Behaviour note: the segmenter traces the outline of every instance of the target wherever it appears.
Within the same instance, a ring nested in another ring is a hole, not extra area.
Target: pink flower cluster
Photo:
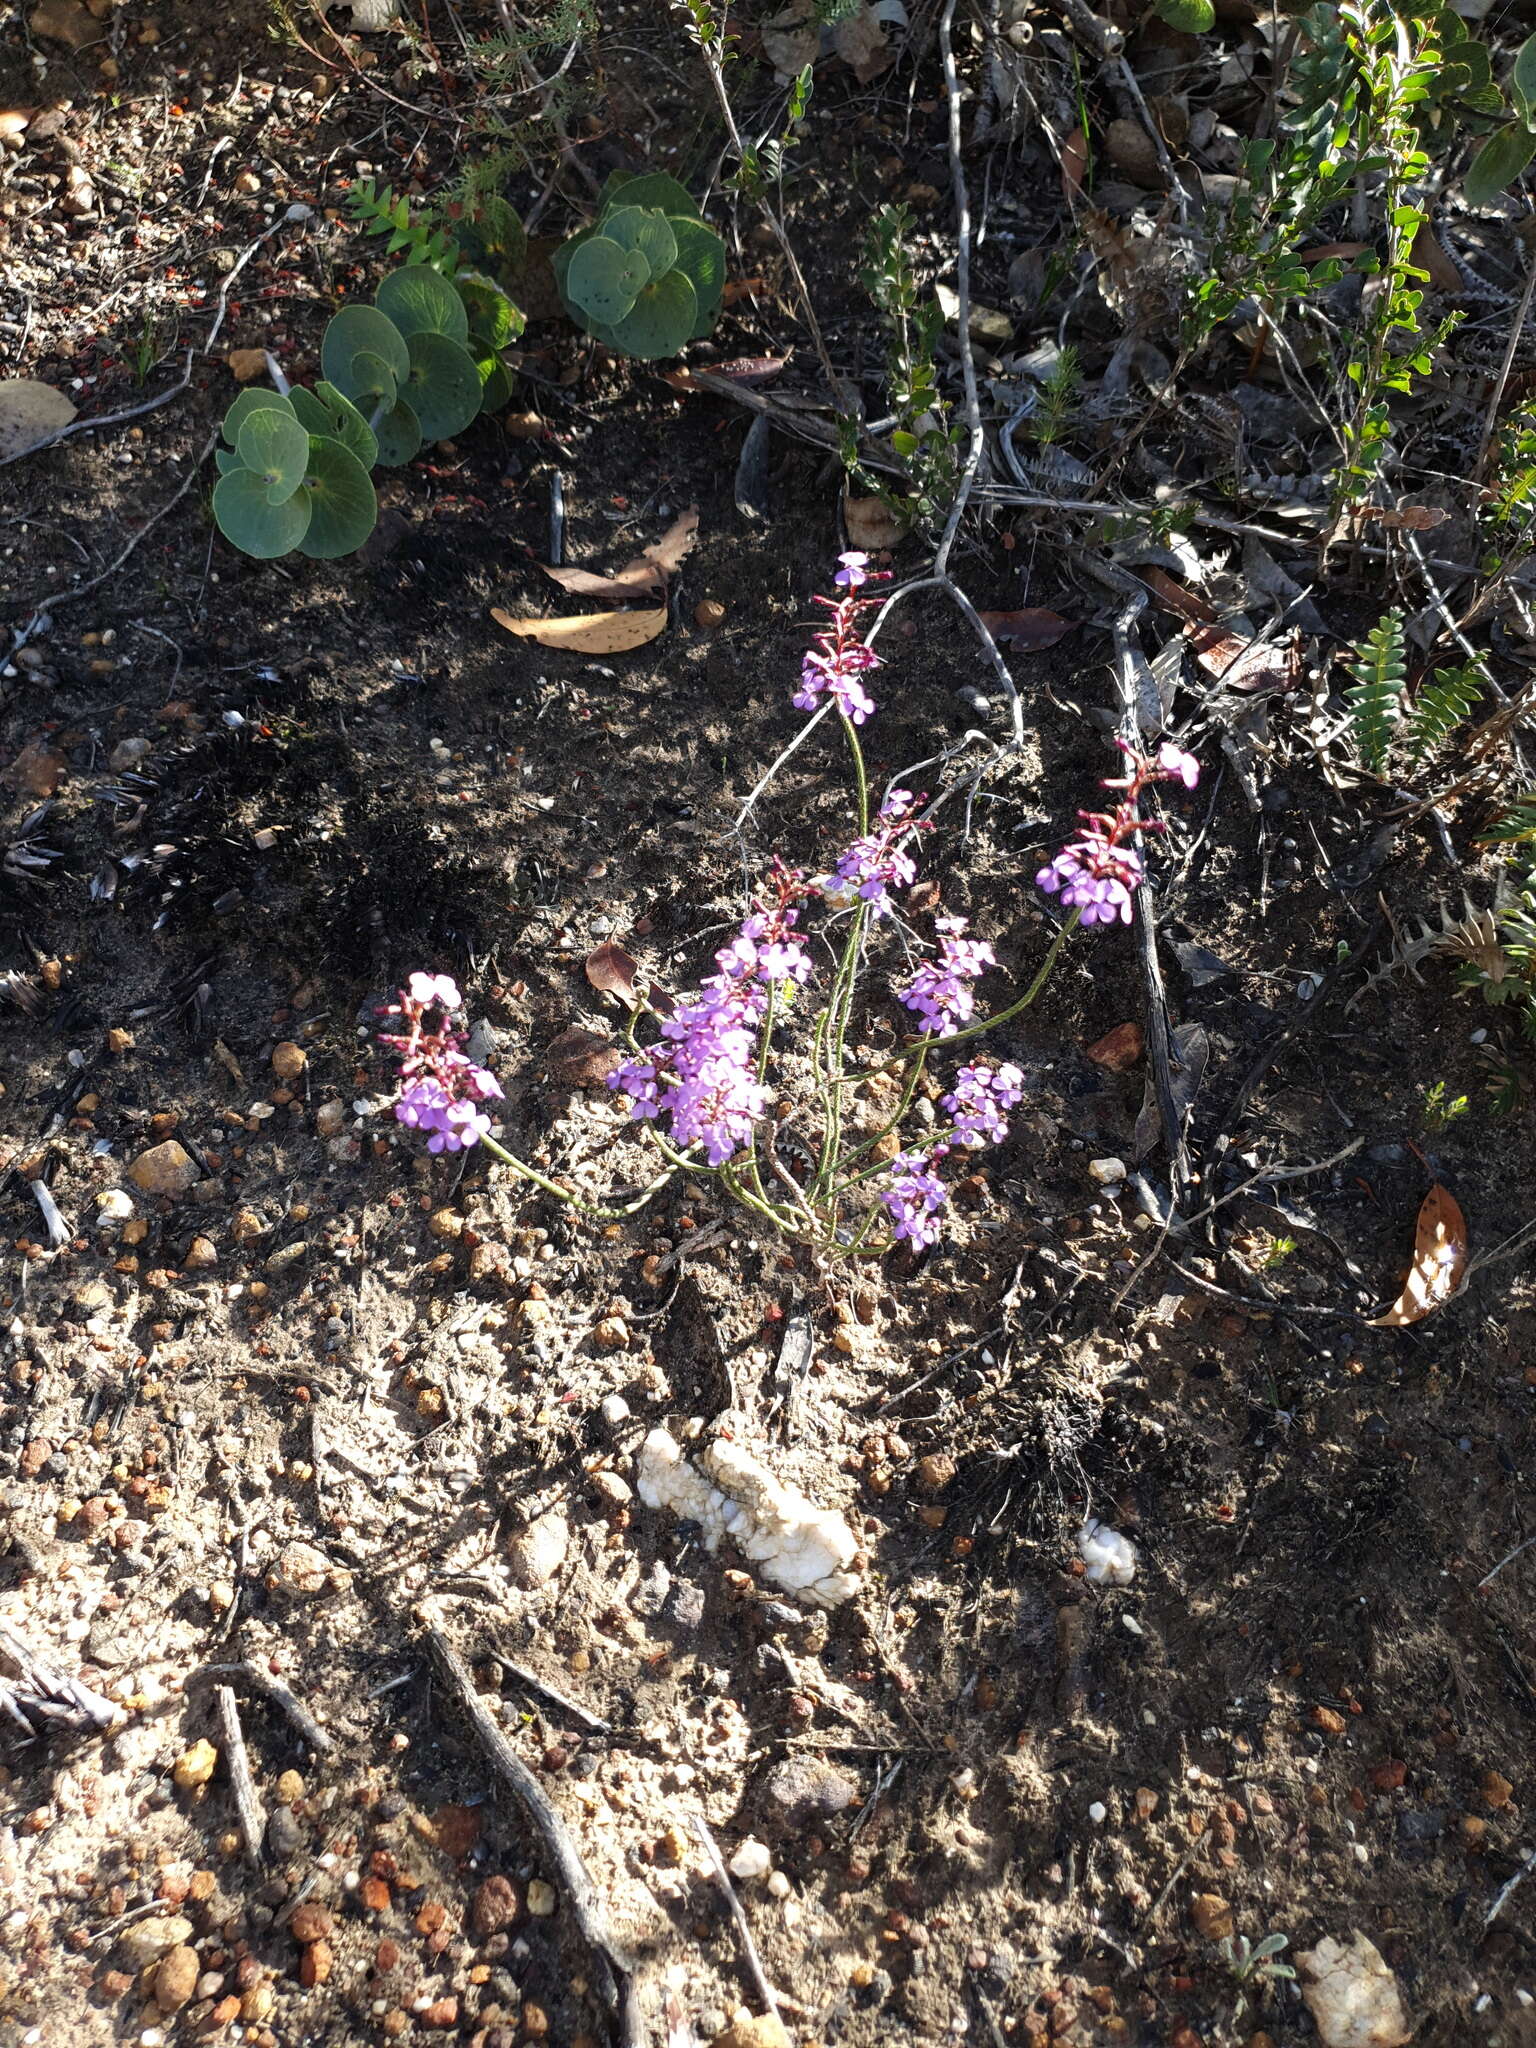
[[[403,1032],[380,1034],[380,1042],[398,1055],[400,1091],[394,1108],[397,1119],[409,1128],[426,1130],[429,1153],[459,1152],[488,1136],[492,1123],[482,1104],[502,1097],[503,1091],[490,1071],[472,1062],[464,1051],[464,1036],[451,1026],[451,1016],[461,1008],[460,991],[449,976],[414,973],[384,1014],[402,1019]]]
[[[1163,829],[1158,821],[1141,818],[1138,803],[1143,789],[1155,781],[1175,780],[1191,791],[1198,783],[1199,765],[1192,755],[1165,741],[1154,758],[1137,754],[1120,742],[1133,771],[1125,777],[1106,780],[1104,787],[1125,792],[1114,813],[1080,812],[1081,837],[1068,843],[1036,877],[1037,885],[1048,893],[1060,893],[1062,904],[1080,911],[1083,924],[1133,921],[1133,893],[1145,879],[1145,869],[1132,841],[1140,831]]]
[[[608,1078],[608,1086],[630,1095],[632,1118],[650,1120],[668,1116],[672,1140],[683,1149],[702,1143],[709,1165],[722,1166],[750,1141],[753,1127],[766,1108],[769,1093],[757,1079],[758,1033],[767,1009],[769,985],[785,980],[803,984],[813,969],[802,942],[793,934],[798,915],[793,902],[804,890],[799,877],[782,870],[776,877],[779,897],[771,909],[750,915],[733,941],[715,954],[718,974],[706,981],[695,999],[682,1003],[662,1025],[660,1042],[626,1061]]]
[[[854,841],[839,859],[823,886],[824,898],[835,907],[861,900],[878,916],[891,915],[890,890],[910,886],[916,877],[916,862],[902,850],[902,842],[920,827],[911,815],[920,800],[912,792],[899,788],[891,790],[881,807],[876,830]]]
[[[938,1215],[948,1198],[948,1189],[936,1169],[950,1149],[976,1150],[1005,1140],[1009,1128],[1002,1111],[1013,1108],[1021,1098],[1025,1078],[1018,1067],[1008,1062],[996,1067],[977,1062],[961,1068],[954,1090],[941,1101],[953,1122],[953,1143],[940,1141],[927,1154],[901,1153],[891,1162],[888,1179],[879,1196],[891,1219],[893,1238],[923,1249],[937,1241],[940,1229]]]
[[[880,665],[879,657],[857,637],[857,618],[874,601],[857,595],[865,583],[886,573],[869,570],[867,553],[851,551],[842,553],[835,581],[845,592],[838,600],[817,595],[814,601],[832,612],[830,628],[816,634],[802,661],[801,684],[792,701],[797,708],[813,711],[822,697],[830,694],[841,714],[856,726],[863,724],[876,708],[859,678]]]
[[[964,938],[968,920],[953,916],[935,918],[939,958],[922,964],[904,990],[898,992],[899,1001],[920,1016],[925,1032],[939,1036],[958,1029],[972,1018],[975,1008],[974,981],[997,961],[989,944]]]

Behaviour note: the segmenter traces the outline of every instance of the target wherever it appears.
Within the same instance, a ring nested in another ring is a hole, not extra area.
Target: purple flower
[[[916,865],[898,844],[913,829],[908,816],[918,800],[909,790],[893,789],[881,807],[879,829],[857,840],[843,853],[822,888],[829,901],[842,907],[862,898],[877,915],[890,915],[889,890],[910,885],[916,877]]]
[[[909,1241],[918,1250],[937,1242],[940,1231],[935,1217],[947,1199],[947,1189],[933,1170],[933,1160],[920,1154],[902,1152],[890,1162],[889,1183],[880,1193],[880,1199],[892,1219],[892,1234],[895,1239]]]
[[[813,711],[822,695],[831,694],[840,712],[854,725],[861,725],[877,708],[857,678],[880,665],[879,657],[862,643],[854,642],[839,647],[830,644],[828,635],[816,635],[818,644],[806,652],[802,662],[801,685],[791,700],[797,708]]]
[[[1180,780],[1187,790],[1192,790],[1196,787],[1200,773],[1198,761],[1190,754],[1180,749],[1171,742],[1165,742],[1160,746],[1157,758],[1157,766],[1167,778]]]
[[[1133,906],[1132,892],[1146,878],[1140,858],[1132,847],[1112,843],[1106,836],[1089,829],[1081,840],[1068,844],[1036,877],[1037,886],[1048,893],[1060,892],[1063,904],[1080,910],[1082,923],[1132,922]]]
[[[856,590],[863,586],[869,577],[868,565],[869,557],[865,551],[845,551],[838,556],[841,566],[835,575],[834,582],[840,587]]]
[[[417,971],[409,977],[407,993],[412,1003],[422,1008],[437,1005],[450,1012],[459,1009],[461,1005],[460,993],[454,981],[446,975],[432,975]]]
[[[1024,1077],[1019,1067],[1008,1062],[996,1068],[978,1062],[961,1067],[953,1092],[942,1098],[942,1107],[950,1114],[955,1126],[955,1143],[968,1149],[980,1149],[987,1144],[999,1144],[1007,1137],[1008,1125],[1001,1111],[1014,1107],[1022,1096]]]
[[[771,1094],[757,1079],[757,1051],[771,984],[785,980],[803,982],[812,972],[811,960],[793,930],[797,915],[791,900],[804,889],[798,876],[780,871],[774,909],[749,915],[734,939],[715,954],[718,973],[661,1025],[661,1042],[625,1062],[608,1078],[608,1086],[630,1096],[632,1119],[670,1118],[670,1138],[683,1149],[700,1144],[710,1165],[723,1165],[750,1143],[754,1127],[767,1109]]]
[[[401,1033],[380,1033],[381,1042],[398,1056],[400,1092],[394,1107],[396,1119],[409,1128],[426,1131],[429,1153],[459,1152],[488,1136],[492,1122],[479,1105],[502,1096],[501,1086],[487,1069],[475,1065],[464,1051],[462,1035],[450,1028],[448,1013],[460,1007],[461,995],[450,977],[415,972],[388,1013],[399,1017],[407,1028]],[[434,1009],[444,1012],[434,1029],[427,1029],[426,1013]]]
[[[936,918],[939,958],[922,964],[905,990],[897,992],[899,1001],[921,1017],[925,1032],[940,1036],[965,1024],[974,1015],[975,999],[971,983],[996,962],[991,946],[985,943],[962,938],[968,921],[955,917]]]

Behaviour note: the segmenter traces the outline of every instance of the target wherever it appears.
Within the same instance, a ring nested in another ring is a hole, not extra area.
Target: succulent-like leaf
[[[676,269],[642,289],[628,314],[610,327],[611,344],[633,357],[649,360],[677,354],[693,334],[697,315],[697,299],[692,285],[683,271]]]
[[[512,299],[491,279],[478,272],[461,272],[454,282],[466,309],[471,351],[494,350],[508,346],[520,336],[526,324],[524,316]]]
[[[412,365],[401,391],[417,417],[424,440],[440,441],[462,431],[480,411],[483,386],[475,362],[466,349],[444,335],[423,333],[411,336],[408,345]]]
[[[310,437],[292,411],[263,408],[250,413],[241,425],[235,451],[241,466],[262,479],[272,504],[282,504],[294,494],[304,477]]]
[[[223,437],[232,447],[236,445],[243,422],[254,412],[261,410],[274,410],[292,416],[293,410],[290,397],[271,389],[251,387],[240,392],[234,400],[224,418],[221,430]]]
[[[299,550],[311,558],[330,559],[353,552],[368,538],[377,520],[377,498],[369,475],[355,456],[337,440],[313,435],[309,441],[309,460],[300,495],[309,501],[309,519]]]
[[[622,205],[605,214],[601,228],[602,236],[640,254],[645,260],[649,279],[661,277],[677,262],[678,246],[672,227],[664,214],[634,206]]]
[[[1487,206],[1520,175],[1536,154],[1536,137],[1522,125],[1512,124],[1493,132],[1483,144],[1463,178],[1463,195],[1468,205],[1475,208]]]
[[[685,188],[667,174],[657,172],[632,175],[613,173],[600,194],[599,219],[612,207],[619,205],[659,210],[672,218],[699,218],[699,209]]]
[[[1536,35],[1524,40],[1516,57],[1510,80],[1511,95],[1521,118],[1528,128],[1536,123]]]
[[[291,393],[296,415],[307,432],[337,439],[353,453],[366,469],[371,469],[378,459],[378,441],[367,421],[355,405],[333,386],[323,381],[312,392],[296,386]]]
[[[214,461],[221,476],[243,468],[238,456],[233,450],[217,446],[214,451]]]
[[[1156,0],[1154,11],[1162,20],[1180,32],[1196,35],[1208,32],[1215,23],[1215,10],[1211,0]]]
[[[701,221],[673,219],[672,224],[678,249],[676,267],[686,275],[694,290],[697,306],[694,325],[688,339],[702,339],[712,332],[720,314],[725,280],[725,250],[721,237]]]
[[[240,467],[221,477],[213,492],[213,512],[220,531],[240,550],[257,559],[272,559],[290,552],[304,539],[310,517],[310,501],[302,488],[281,504],[272,504],[265,481],[256,472]]]
[[[410,461],[419,452],[423,438],[419,422],[413,408],[400,398],[388,411],[370,422],[377,437],[378,449],[377,461],[382,466],[400,466]]]
[[[339,382],[334,385],[369,419],[381,404],[386,407],[395,402],[400,382],[384,359],[366,350],[361,350],[338,367]],[[406,375],[409,371],[409,360],[407,356]]]
[[[477,268],[503,274],[518,271],[527,257],[527,234],[513,206],[498,195],[487,194],[481,196],[473,208],[458,225],[460,246],[466,258]]]
[[[644,258],[636,251],[627,249],[600,233],[581,245],[573,254],[565,279],[565,292],[578,311],[590,319],[606,325],[615,324],[626,316],[651,275]]]
[[[476,368],[482,382],[481,411],[488,414],[498,411],[510,401],[514,388],[511,374],[498,355],[493,354],[477,359]]]
[[[376,307],[407,340],[417,333],[437,333],[463,344],[468,334],[468,316],[459,291],[436,271],[420,265],[398,269],[383,280],[375,297]]]
[[[405,339],[386,315],[373,306],[354,304],[343,307],[328,324],[322,340],[321,364],[324,378],[356,401],[359,380],[352,370],[353,361],[363,353],[387,366],[397,385],[407,376],[409,365]],[[382,390],[381,384],[362,385],[364,390]]]

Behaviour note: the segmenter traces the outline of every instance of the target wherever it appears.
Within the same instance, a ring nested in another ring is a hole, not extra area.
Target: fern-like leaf
[[[370,177],[358,181],[347,191],[346,200],[353,217],[366,233],[387,236],[386,254],[405,254],[406,265],[426,265],[451,275],[457,263],[458,249],[450,237],[419,214],[413,219],[407,200],[386,186],[381,192]]]
[[[1536,840],[1536,790],[1532,790],[1515,799],[1508,809],[1477,842],[1481,846],[1496,844],[1510,844]]]
[[[1485,687],[1486,679],[1481,663],[1475,659],[1459,667],[1437,671],[1432,680],[1421,687],[1407,714],[1404,737],[1409,765],[1418,766],[1466,719]]]
[[[1364,766],[1373,773],[1381,773],[1401,712],[1406,673],[1405,641],[1402,615],[1391,611],[1382,617],[1352,658],[1357,680],[1345,694],[1356,750]]]

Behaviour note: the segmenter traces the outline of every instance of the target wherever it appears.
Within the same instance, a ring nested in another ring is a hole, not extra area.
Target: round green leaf
[[[337,440],[313,435],[309,440],[309,462],[299,495],[309,502],[308,525],[300,544],[301,552],[312,558],[331,559],[355,551],[369,536],[377,520],[377,500],[371,480],[359,460]]]
[[[518,214],[505,199],[492,194],[483,196],[458,225],[458,237],[461,248],[479,268],[505,273],[519,269],[527,256],[527,236]]]
[[[371,469],[379,457],[377,439],[367,420],[351,400],[329,383],[321,380],[314,395],[324,410],[328,423],[320,427],[310,426],[309,431],[323,433],[339,441],[353,453],[366,469]]]
[[[658,210],[672,218],[699,218],[699,209],[684,187],[665,173],[647,173],[633,176],[615,174],[605,183],[600,202],[600,216],[613,206],[636,207]]]
[[[1193,35],[1206,34],[1215,24],[1215,11],[1211,0],[1157,0],[1155,11],[1160,18],[1178,31]]]
[[[289,553],[304,539],[310,518],[310,501],[302,487],[280,505],[272,503],[265,480],[255,472],[242,467],[222,476],[213,491],[213,511],[218,528],[238,549],[257,559],[270,559]]]
[[[263,478],[272,504],[281,504],[291,497],[304,478],[310,436],[292,412],[268,408],[252,411],[241,425],[235,451],[242,466]]]
[[[644,288],[625,317],[612,325],[611,334],[613,344],[635,358],[652,359],[676,355],[692,335],[697,319],[697,298],[688,277],[678,268]]]
[[[466,311],[471,352],[499,349],[508,346],[520,336],[526,324],[523,314],[508,295],[489,278],[475,272],[461,272],[455,282]]]
[[[461,343],[467,339],[468,319],[462,299],[453,286],[437,272],[420,264],[398,269],[385,278],[376,294],[375,305],[407,340],[417,333],[438,333]]]
[[[375,307],[353,303],[342,308],[327,325],[322,341],[322,372],[325,379],[355,399],[354,380],[348,373],[354,358],[363,352],[385,364],[398,384],[405,379],[409,366],[404,337],[388,318]]]
[[[476,363],[482,383],[481,410],[488,414],[499,410],[509,402],[513,394],[513,380],[511,374],[499,357],[493,355]]]
[[[1522,120],[1529,126],[1536,118],[1536,35],[1526,39],[1517,54],[1510,81],[1511,94]]]
[[[273,410],[292,416],[293,408],[289,397],[274,390],[250,388],[239,392],[225,416],[221,429],[223,437],[232,447],[236,444],[243,422],[258,410]]]
[[[221,475],[226,475],[243,468],[238,456],[232,449],[216,447],[214,451],[215,464]]]
[[[672,223],[678,250],[675,268],[686,275],[695,292],[697,309],[689,339],[701,339],[711,333],[718,319],[722,302],[726,268],[724,244],[720,236],[701,221],[675,219]]]
[[[352,402],[365,417],[370,417],[380,404],[387,406],[394,403],[400,382],[384,359],[366,350],[359,352],[341,365],[333,386]],[[407,357],[406,374],[410,368]]]
[[[1474,208],[1487,206],[1522,173],[1536,154],[1536,136],[1520,126],[1510,125],[1490,135],[1467,170],[1463,182],[1463,193],[1467,204]]]
[[[417,417],[411,406],[403,400],[397,400],[391,409],[371,423],[377,438],[377,461],[382,466],[400,466],[412,460],[421,447],[423,438]]]
[[[678,245],[672,227],[663,213],[622,205],[604,217],[602,235],[623,247],[636,251],[644,257],[650,278],[659,277],[672,268],[677,260]]]
[[[565,277],[566,294],[580,312],[603,324],[614,324],[626,316],[649,277],[649,269],[643,257],[600,234],[583,243],[573,254]]]
[[[461,431],[479,414],[483,386],[474,360],[464,348],[444,335],[416,333],[408,342],[411,364],[402,392],[418,420],[424,440],[441,441]]]

